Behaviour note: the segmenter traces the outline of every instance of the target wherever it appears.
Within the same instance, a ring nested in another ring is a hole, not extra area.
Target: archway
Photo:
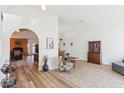
[[[26,63],[31,64],[37,67],[38,69],[39,65],[39,40],[37,35],[36,34],[36,33],[29,29],[24,28],[20,28],[22,29],[19,29],[13,32],[10,38],[10,60],[15,61],[19,61],[28,62]]]

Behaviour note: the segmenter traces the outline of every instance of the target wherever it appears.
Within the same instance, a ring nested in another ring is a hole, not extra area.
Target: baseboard
[[[86,60],[79,59],[76,61],[80,61],[87,62]]]

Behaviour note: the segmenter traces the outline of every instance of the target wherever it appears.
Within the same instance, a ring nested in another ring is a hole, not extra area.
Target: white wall
[[[3,41],[7,41],[2,44],[4,45],[3,52],[4,50],[3,56],[3,60],[9,59],[9,54],[10,46],[9,48],[10,38],[11,34],[16,30],[20,28],[26,28],[30,29],[36,33],[38,35],[39,39],[39,70],[43,69],[42,68],[43,63],[42,59],[44,55],[48,55],[49,59],[49,60],[48,64],[50,69],[55,69],[53,68],[57,67],[57,63],[58,49],[58,17],[56,16],[54,16],[42,13],[42,12],[40,13],[39,11],[38,16],[37,18],[34,14],[35,13],[32,13],[25,11],[22,12],[22,15],[15,12],[19,10],[15,10],[14,13],[16,13],[16,15],[4,15],[3,31],[3,35],[4,35]],[[46,38],[49,38],[47,37],[54,38],[54,45],[55,43],[54,49],[49,49],[51,50],[46,49]],[[34,18],[38,20],[37,23],[33,24],[32,22],[32,18]],[[8,12],[12,11],[8,9],[4,12],[10,11]],[[18,15],[20,16],[17,16]]]
[[[105,64],[109,64],[114,61],[118,61],[124,59],[124,28],[123,24],[113,25],[108,25],[100,24],[102,25],[88,24],[84,24],[79,28],[72,28],[74,29],[68,28],[67,31],[62,29],[59,31],[63,32],[64,36],[64,41],[66,44],[65,48],[66,52],[68,52],[73,56],[79,57],[79,58],[83,60],[87,60],[88,45],[88,41],[99,40],[102,42],[101,48],[102,58],[102,63]],[[70,43],[71,42],[72,42],[72,40],[74,44],[71,48]]]
[[[1,59],[2,59],[2,25],[1,16],[0,18],[0,68],[1,68],[3,63]],[[3,79],[4,76],[2,72],[0,70],[0,80]],[[1,8],[0,10],[0,16],[1,14]],[[1,86],[0,85],[0,87],[1,87]]]
[[[38,44],[38,40],[33,39],[35,40],[29,39],[28,40],[28,54],[31,55],[35,53],[35,44]]]
[[[58,18],[57,16],[53,16],[45,13],[33,10],[27,10],[23,8],[26,11],[21,12],[19,11],[18,7],[20,7],[22,6],[12,7],[12,9],[11,6],[6,9],[4,9],[4,14],[3,31],[3,40],[4,42],[2,43],[3,47],[2,49],[3,51],[2,56],[2,60],[3,62],[8,59],[9,59],[10,53],[9,54],[10,48],[10,37],[12,33],[18,29],[23,28],[31,29],[33,31],[38,35],[39,39],[39,70],[41,70],[42,69],[43,61],[42,59],[44,55],[48,55],[49,59],[48,64],[50,69],[53,69],[57,67],[57,63],[58,49]],[[49,38],[47,37],[54,38],[54,49],[46,49],[46,38]],[[33,20],[35,19],[36,21]],[[22,11],[22,9],[20,10]]]
[[[2,51],[2,25],[1,16],[0,19],[0,52]],[[0,60],[1,59],[1,55],[3,54],[0,53]],[[1,9],[0,11],[0,16],[1,14]],[[1,64],[0,65],[1,68]],[[0,62],[1,63],[1,61]]]
[[[9,6],[7,9],[3,9],[4,15],[4,19],[2,28],[4,28],[1,31],[1,19],[0,22],[0,69],[5,62],[6,59],[7,61],[10,57],[10,37],[12,33],[18,29],[22,28],[26,28],[31,30],[35,32],[39,38],[39,70],[43,69],[42,68],[43,62],[43,57],[44,55],[48,55],[49,60],[48,61],[49,69],[54,69],[58,67],[58,63],[57,59],[58,55],[58,17],[47,14],[44,13],[36,10],[27,10],[22,7],[19,11],[19,9],[17,9],[22,6],[19,6],[14,7]],[[48,38],[54,38],[54,49],[46,49],[46,38],[50,37]],[[0,82],[3,77],[4,79],[4,76],[0,71]],[[25,11],[22,12],[22,8],[24,9]]]

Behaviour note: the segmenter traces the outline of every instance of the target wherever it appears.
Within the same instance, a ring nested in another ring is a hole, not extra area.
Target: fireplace
[[[15,61],[19,60],[23,60],[22,59],[23,54],[22,56],[23,53],[23,48],[19,47],[17,47],[13,48],[10,52],[10,60],[17,60]]]

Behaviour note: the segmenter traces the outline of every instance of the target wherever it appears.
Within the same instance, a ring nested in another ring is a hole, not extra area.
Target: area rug
[[[76,84],[83,88],[124,88],[124,76],[121,75],[113,71],[112,72],[111,66],[105,65],[99,65],[86,62],[82,61],[78,61],[80,62],[76,62],[76,66],[75,69],[72,70],[71,73],[61,72],[59,70],[55,70],[55,72],[64,78],[71,81]]]

